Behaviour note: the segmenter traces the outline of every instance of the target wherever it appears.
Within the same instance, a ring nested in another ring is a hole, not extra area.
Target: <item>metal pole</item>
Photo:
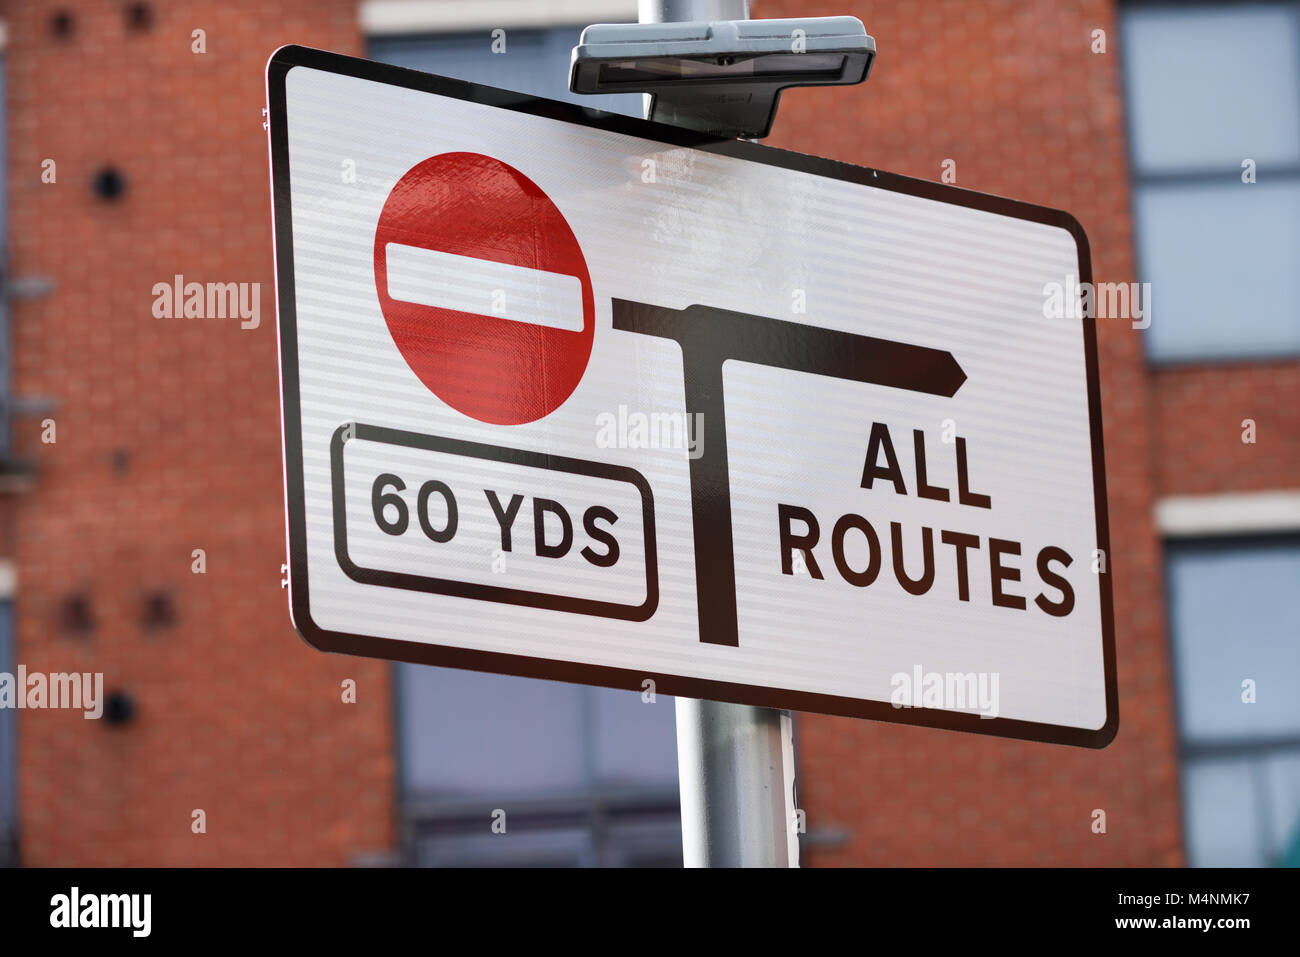
[[[798,867],[798,840],[794,828],[794,764],[791,716],[777,710],[678,697],[675,705],[684,862],[687,867]],[[748,0],[639,0],[639,22],[680,22],[748,19]]]
[[[748,0],[638,0],[639,22],[680,22],[748,19]]]
[[[727,703],[676,698],[676,715],[684,864],[689,867],[798,867],[798,843],[794,828],[792,723],[788,712]]]

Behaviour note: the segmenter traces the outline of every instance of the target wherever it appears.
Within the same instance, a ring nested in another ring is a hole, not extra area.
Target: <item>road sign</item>
[[[1053,316],[1051,291],[1091,282],[1086,238],[1074,218],[1057,211],[737,141],[716,141],[660,125],[298,47],[281,48],[268,63],[268,103],[276,244],[291,617],[306,640],[322,650],[1098,747],[1118,729],[1095,327],[1072,310]]]

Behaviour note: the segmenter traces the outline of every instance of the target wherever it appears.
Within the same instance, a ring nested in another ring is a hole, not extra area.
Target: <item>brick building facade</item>
[[[262,70],[270,51],[289,42],[358,55],[368,48],[357,0],[134,4],[111,0],[12,2],[4,3],[7,147],[10,349],[15,397],[12,458],[32,466],[7,497],[17,659],[34,671],[99,671],[134,707],[125,723],[84,721],[78,712],[27,713],[17,722],[17,820],[21,861],[34,865],[336,865],[397,858],[404,832],[392,672],[384,663],[317,654],[293,634],[278,577],[284,554],[277,376]],[[1139,334],[1124,321],[1099,322],[1120,695],[1120,733],[1100,752],[803,714],[797,719],[800,802],[810,822],[804,862],[817,865],[1178,865],[1185,862],[1177,721],[1157,502],[1171,497],[1300,488],[1300,359],[1150,367]],[[756,0],[752,16],[857,14],[877,41],[881,55],[865,88],[787,92],[771,144],[933,180],[951,158],[959,186],[1070,210],[1087,229],[1098,281],[1138,280],[1120,26],[1113,0],[1054,2]],[[151,287],[180,273],[188,279],[261,283],[261,326],[243,330],[236,321],[171,322],[153,317]],[[125,187],[112,199],[94,191],[112,169]],[[357,681],[356,705],[339,703],[346,678]],[[1258,443],[1241,442],[1245,418],[1257,422]],[[42,442],[42,420],[57,422],[57,442]],[[43,160],[56,160],[57,182],[42,182]],[[1106,810],[1106,834],[1093,833],[1093,810]],[[206,834],[192,833],[193,810],[206,812]],[[1109,37],[1107,52],[1094,52],[1097,29]]]

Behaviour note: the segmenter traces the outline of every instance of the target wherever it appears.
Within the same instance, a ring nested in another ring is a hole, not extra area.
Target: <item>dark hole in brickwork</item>
[[[130,455],[129,450],[120,448],[115,450],[111,453],[110,460],[111,466],[114,472],[118,474],[124,474],[129,470],[130,462]]]
[[[50,29],[53,36],[59,39],[66,39],[73,34],[75,27],[75,20],[73,14],[66,10],[59,10],[52,15],[50,21]]]
[[[142,619],[142,625],[146,630],[153,631],[172,627],[176,623],[177,617],[176,607],[171,595],[165,592],[152,592],[145,597]]]
[[[114,690],[107,695],[104,704],[103,718],[109,725],[118,726],[129,723],[134,717],[136,706],[130,694],[124,690]]]
[[[97,197],[106,201],[114,201],[122,197],[126,190],[126,181],[122,173],[115,168],[110,166],[102,169],[96,173],[92,185],[94,193]]]
[[[128,4],[125,10],[125,16],[127,28],[134,31],[147,31],[153,26],[153,12],[151,6],[147,3],[139,2]]]
[[[63,599],[59,609],[59,621],[61,629],[67,633],[77,635],[87,635],[94,630],[94,618],[91,599],[89,595],[84,593],[75,593]]]

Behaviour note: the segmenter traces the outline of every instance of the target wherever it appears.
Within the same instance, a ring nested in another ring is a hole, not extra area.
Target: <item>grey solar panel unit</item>
[[[792,86],[853,85],[865,81],[875,57],[875,43],[855,16],[675,23],[600,24],[587,26],[572,54],[569,86],[574,93],[593,94],[643,92],[653,97],[649,119],[723,137],[760,138],[770,133],[781,91]]]

